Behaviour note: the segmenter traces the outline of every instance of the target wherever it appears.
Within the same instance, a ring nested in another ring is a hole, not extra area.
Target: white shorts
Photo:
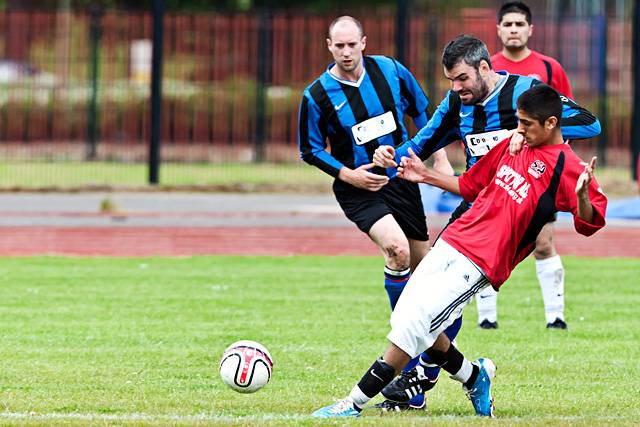
[[[490,284],[480,269],[466,257],[440,238],[420,263],[406,285],[392,314],[390,322],[392,329],[387,338],[413,358],[432,346],[438,336],[462,314],[462,310],[472,299],[474,295]]]

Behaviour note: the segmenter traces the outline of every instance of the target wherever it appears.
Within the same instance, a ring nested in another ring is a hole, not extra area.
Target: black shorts
[[[389,183],[376,192],[357,188],[338,179],[334,181],[333,190],[337,200],[348,219],[355,223],[360,230],[367,234],[375,223],[386,215],[391,214],[399,225],[407,238],[420,241],[425,241],[429,239],[425,215],[418,184],[397,178],[389,181]]]

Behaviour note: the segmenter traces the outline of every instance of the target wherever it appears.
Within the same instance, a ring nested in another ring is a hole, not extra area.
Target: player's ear
[[[331,44],[331,39],[329,38],[326,39],[327,47],[328,48],[330,48]]]
[[[558,126],[558,118],[554,116],[550,116],[545,122],[545,127],[549,130],[551,130]]]
[[[529,36],[530,38],[533,34],[534,26],[532,23],[529,27]]]
[[[361,41],[361,42],[363,46],[363,51],[366,47],[367,38],[366,36],[362,36]]]
[[[491,68],[486,60],[481,60],[478,66],[478,70],[483,74],[485,74],[491,70]]]

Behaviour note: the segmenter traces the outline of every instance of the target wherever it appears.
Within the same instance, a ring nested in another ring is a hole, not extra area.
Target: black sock
[[[395,369],[389,365],[381,358],[380,358],[374,362],[361,379],[358,384],[359,389],[368,397],[372,398],[382,391],[383,388],[392,381],[395,376]]]
[[[446,353],[438,350],[430,349],[426,351],[432,361],[451,375],[455,375],[461,368],[464,360],[464,356],[458,350],[454,345],[450,345]]]

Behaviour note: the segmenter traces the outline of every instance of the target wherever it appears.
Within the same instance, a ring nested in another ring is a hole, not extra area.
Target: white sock
[[[546,322],[551,323],[558,318],[564,320],[564,270],[560,256],[557,255],[552,257],[541,260],[536,260],[536,270],[539,283],[541,288],[544,304]]]
[[[350,393],[348,398],[353,402],[357,409],[361,410],[371,399],[362,392],[358,385],[355,385]]]
[[[465,358],[459,371],[455,374],[450,376],[451,378],[460,382],[464,384],[469,380],[472,374],[473,370],[473,366],[471,362]]]
[[[492,286],[488,286],[476,295],[476,300],[478,315],[478,323],[481,323],[485,318],[491,322],[497,322],[497,293]]]

